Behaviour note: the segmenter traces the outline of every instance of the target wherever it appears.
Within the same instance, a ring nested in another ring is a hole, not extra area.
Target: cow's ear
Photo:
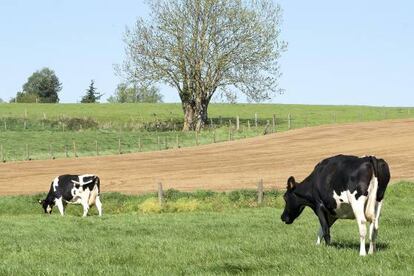
[[[291,175],[288,179],[287,184],[287,190],[291,190],[292,189],[296,186],[296,182],[294,177],[292,176]]]

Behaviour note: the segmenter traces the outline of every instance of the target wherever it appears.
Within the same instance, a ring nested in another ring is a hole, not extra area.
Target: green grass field
[[[200,133],[197,139],[195,133],[184,133],[180,131],[182,124],[182,112],[179,104],[0,104],[0,146],[4,149],[0,153],[0,159],[11,161],[30,159],[39,159],[73,157],[74,155],[83,156],[111,154],[158,150],[178,147],[184,147],[256,136],[264,133],[266,124],[269,122],[268,132],[277,131],[285,131],[289,129],[288,117],[290,113],[290,128],[298,128],[317,125],[414,117],[414,108],[399,108],[356,106],[321,106],[299,105],[261,104],[212,104],[209,108],[209,115],[213,124]],[[236,130],[236,116],[240,117],[240,129]],[[255,126],[255,113],[258,117],[258,127]],[[275,115],[275,129],[273,129],[273,115]],[[75,141],[76,152],[73,145]]]
[[[68,206],[71,210],[67,216],[61,217],[55,213],[51,216],[43,215],[35,202],[36,196],[0,197],[0,275],[84,275],[94,274],[109,275],[137,275],[144,274],[161,275],[194,274],[301,275],[414,275],[414,255],[412,251],[414,244],[414,213],[412,209],[414,202],[414,183],[397,183],[388,188],[381,218],[378,243],[379,250],[376,255],[364,257],[358,256],[359,238],[355,221],[339,220],[332,228],[333,245],[329,246],[315,246],[318,219],[308,210],[292,225],[285,225],[279,220],[282,210],[277,199],[261,207],[247,207],[251,193],[243,192],[239,196],[202,192],[197,195],[179,194],[171,195],[171,202],[176,202],[183,198],[190,200],[197,199],[201,202],[219,198],[223,208],[217,206],[209,211],[203,209],[178,212],[172,209],[159,213],[144,213],[137,209],[122,209],[124,205],[141,205],[156,195],[124,196],[117,194],[103,195],[104,216],[100,218],[94,215],[86,218],[78,217],[80,206]]]

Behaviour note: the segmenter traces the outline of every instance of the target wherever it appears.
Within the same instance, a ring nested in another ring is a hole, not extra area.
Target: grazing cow
[[[379,218],[382,202],[387,185],[390,179],[390,173],[388,165],[383,159],[378,159],[374,156],[362,157],[339,155],[324,160],[317,164],[312,173],[301,183],[297,183],[292,175],[287,182],[287,190],[284,196],[286,204],[284,211],[281,218],[286,224],[291,224],[301,213],[306,206],[310,207],[318,217],[321,226],[317,238],[317,244],[320,244],[322,236],[328,245],[330,242],[330,228],[337,219],[356,219],[358,225],[360,237],[360,256],[366,255],[365,241],[366,231],[366,223],[370,221],[369,236],[370,241],[369,254],[375,252],[375,243],[378,231]]]
[[[75,204],[81,204],[83,207],[83,217],[87,216],[89,208],[93,203],[97,207],[100,217],[102,214],[102,204],[100,200],[100,180],[98,176],[89,174],[87,175],[62,175],[55,178],[51,184],[49,192],[44,200],[39,200],[39,202],[43,207],[45,213],[51,214],[53,206],[56,204],[61,215],[64,216],[64,204],[68,203]]]

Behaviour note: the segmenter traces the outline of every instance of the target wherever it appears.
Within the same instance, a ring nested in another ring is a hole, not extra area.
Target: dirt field
[[[51,181],[56,175],[70,173],[76,174],[95,173],[101,177],[103,192],[116,191],[127,193],[141,193],[156,190],[157,183],[161,181],[165,188],[173,188],[181,190],[211,189],[216,190],[229,190],[241,188],[255,188],[259,179],[263,178],[265,188],[284,187],[288,176],[293,175],[300,181],[309,174],[317,162],[326,157],[338,154],[373,155],[383,158],[390,164],[393,182],[400,180],[414,180],[414,120],[398,120],[344,125],[336,125],[299,129],[277,134],[242,140],[182,149],[155,152],[98,157],[6,163],[0,164],[0,195],[29,194],[40,192],[47,192]]]

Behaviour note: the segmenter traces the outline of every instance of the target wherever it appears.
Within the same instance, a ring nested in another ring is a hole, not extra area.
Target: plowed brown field
[[[259,137],[196,147],[154,152],[97,157],[5,163],[0,164],[0,195],[29,194],[48,191],[52,179],[57,175],[69,173],[77,174],[94,173],[101,177],[102,191],[117,191],[125,193],[142,193],[156,190],[157,183],[161,181],[165,188],[173,188],[181,190],[195,190],[199,189],[228,190],[243,188],[255,188],[259,179],[263,179],[265,188],[284,187],[287,178],[292,174],[300,181],[309,174],[317,162],[326,157],[338,154],[373,155],[386,159],[391,166],[392,181],[403,180],[414,180],[414,119],[363,123],[343,125],[333,125],[300,129]]]

